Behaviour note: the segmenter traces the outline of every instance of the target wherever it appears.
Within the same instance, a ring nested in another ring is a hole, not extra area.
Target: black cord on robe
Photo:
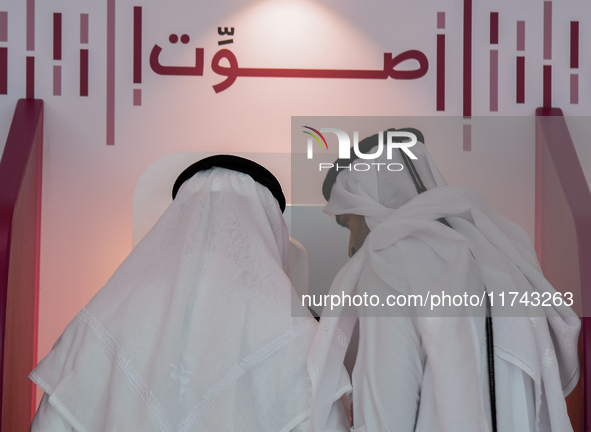
[[[494,361],[494,352],[493,329],[490,302],[487,294],[487,314],[485,323],[486,327],[487,349],[487,359],[491,412],[492,432],[497,432],[496,398],[495,374]],[[399,149],[403,159],[407,166],[416,188],[418,194],[425,192],[427,190],[422,181],[412,161],[401,148]],[[437,220],[452,229],[453,229],[447,220],[442,217]]]

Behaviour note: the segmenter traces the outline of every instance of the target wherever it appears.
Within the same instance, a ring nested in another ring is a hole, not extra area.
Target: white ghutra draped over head
[[[374,167],[366,171],[344,169],[339,172],[335,167],[328,173],[323,188],[323,194],[328,202],[323,210],[330,215],[355,214],[364,216],[370,230],[391,215],[393,210],[401,207],[423,191],[446,185],[433,160],[421,141],[409,149],[418,158],[412,161],[412,166],[407,165],[409,159],[403,153],[393,150],[391,159],[387,159],[385,152],[375,160],[375,164],[381,164],[379,169]],[[367,150],[377,143],[377,134],[362,141],[360,145],[360,149]],[[422,134],[414,129],[403,129],[418,134],[422,141]],[[395,171],[388,169],[387,165],[394,165]],[[338,162],[342,166],[352,162]]]
[[[368,171],[344,170],[328,172],[322,191],[328,202],[323,211],[333,215],[354,214],[364,216],[370,231],[362,246],[337,275],[331,286],[329,295],[355,295],[364,269],[370,269],[396,294],[425,295],[435,289],[451,295],[468,293],[482,296],[483,292],[557,293],[543,276],[529,237],[519,226],[501,216],[475,190],[446,184],[423,143],[419,142],[410,149],[417,157],[410,166],[407,159],[394,151],[391,161],[384,154],[372,162],[382,163],[379,171],[374,167]],[[495,354],[532,378],[535,386],[534,417],[536,430],[569,430],[570,425],[563,397],[575,387],[579,374],[576,345],[581,321],[570,308],[562,305],[546,308],[520,305],[508,311],[495,305],[490,310],[493,317]],[[416,320],[421,343],[433,374],[432,394],[420,397],[432,397],[438,412],[429,413],[439,431],[489,431],[491,420],[486,375],[486,361],[481,350],[485,343],[486,304],[471,310],[419,311]],[[312,432],[322,432],[327,414],[326,396],[334,391],[349,339],[357,318],[346,316],[348,312],[341,306],[323,316],[308,358],[313,394],[313,404],[310,422]],[[397,385],[387,382],[389,371],[369,371],[376,379],[367,385]],[[365,154],[379,142],[377,134],[361,142],[360,147]],[[381,253],[390,250],[400,259],[396,262],[385,262]],[[401,163],[405,168],[395,173],[384,168],[389,163]],[[358,308],[357,313],[373,313]],[[340,166],[353,162],[340,160]]]
[[[201,431],[289,431],[309,415],[310,383],[306,367],[306,357],[317,323],[311,316],[291,317],[293,292],[289,277],[289,236],[279,203],[270,190],[246,174],[217,166],[197,173],[183,182],[173,203],[105,285],[68,326],[51,351],[31,374],[31,378],[49,397],[50,404],[77,430],[90,432],[109,431],[176,432]]]

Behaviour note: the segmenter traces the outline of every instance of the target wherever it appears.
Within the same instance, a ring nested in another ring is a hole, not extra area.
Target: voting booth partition
[[[591,340],[591,294],[588,289],[591,282],[591,268],[588,263],[591,262],[591,194],[582,169],[565,119],[561,110],[557,108],[538,108],[536,112],[536,234],[535,242],[537,254],[545,276],[558,291],[575,293],[575,304],[581,304],[581,310],[575,310],[582,319],[582,329],[579,341],[579,353],[581,368],[581,377],[577,386],[567,399],[569,414],[575,431],[591,431],[591,381]]]
[[[28,431],[32,415],[36,407],[36,392],[34,384],[27,378],[37,361],[37,348],[40,239],[43,126],[43,100],[22,99],[18,101],[0,164],[0,431]]]

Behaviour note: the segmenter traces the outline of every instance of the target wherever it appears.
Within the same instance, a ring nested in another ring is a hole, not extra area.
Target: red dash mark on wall
[[[498,12],[491,12],[490,15],[490,44],[498,44],[499,20],[499,16]]]
[[[142,7],[134,7],[134,38],[133,42],[134,48],[133,71],[133,82],[138,84],[142,82],[142,72],[141,68],[142,62]],[[135,104],[135,97],[134,99],[134,106]]]
[[[56,96],[60,96],[61,94],[61,66],[59,65],[54,65],[53,68],[53,95]]]
[[[437,56],[436,89],[436,107],[437,111],[445,111],[445,35],[439,34],[437,37]]]
[[[88,44],[89,38],[89,15],[84,13],[80,14],[80,43],[83,44]]]
[[[524,51],[525,49],[525,21],[517,21],[517,45],[516,47],[517,51]]]
[[[463,40],[463,116],[467,117],[471,117],[471,72],[472,66],[471,62],[472,58],[472,0],[464,0],[464,17]]]
[[[571,74],[570,79],[570,103],[573,104],[578,104],[578,94],[579,82],[578,78],[579,78],[578,74]]]
[[[494,112],[498,111],[498,50],[491,50],[490,53],[490,111]]]
[[[551,108],[552,104],[551,95],[552,74],[551,65],[544,65],[543,68],[543,108]]]
[[[133,89],[133,105],[136,106],[141,106],[141,95],[142,97],[141,89]]]
[[[543,18],[544,22],[543,27],[543,60],[551,60],[552,56],[552,2],[551,1],[544,1],[544,9]]]
[[[471,151],[471,125],[469,124],[464,124],[463,127],[463,151]]]
[[[0,14],[0,42],[7,42],[8,40],[8,13],[5,11],[1,11]]]
[[[81,49],[80,52],[80,96],[88,96],[88,69],[89,65],[88,60],[88,49]]]
[[[54,13],[53,16],[53,60],[62,60],[62,13]]]
[[[440,29],[445,29],[445,12],[437,12],[437,28]]]
[[[26,99],[34,99],[34,94],[35,86],[34,88],[35,80],[35,58],[27,55],[26,60]]]
[[[115,145],[115,0],[107,0],[107,80],[106,109],[107,113],[106,124],[106,145]]]
[[[521,56],[517,56],[516,79],[516,103],[525,103],[525,57]]]
[[[26,0],[26,51],[33,51],[35,48],[35,0]]]
[[[0,94],[7,94],[8,86],[8,79],[7,48],[5,47],[0,47]]]
[[[579,66],[579,21],[571,21],[570,36],[570,68],[578,68]]]

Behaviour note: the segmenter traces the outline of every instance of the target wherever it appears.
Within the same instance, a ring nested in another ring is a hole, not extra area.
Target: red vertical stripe
[[[7,42],[8,40],[8,14],[6,11],[2,11],[1,13],[0,11],[0,42]]]
[[[106,145],[115,145],[115,5],[116,7],[115,0],[107,0],[107,62],[106,67],[107,71],[106,106]]]
[[[142,72],[141,68],[142,62],[142,7],[134,7],[134,48],[133,71],[133,83],[142,83]]]
[[[516,80],[516,103],[525,103],[525,57],[520,56],[517,57]]]
[[[579,66],[579,21],[571,21],[570,38],[570,68],[578,68]]]
[[[35,92],[35,58],[28,56],[26,58],[26,99],[33,99]]]
[[[552,104],[551,91],[552,79],[551,75],[552,75],[551,65],[544,65],[543,68],[543,108],[551,108]]]
[[[471,72],[472,66],[471,62],[472,56],[472,0],[464,0],[464,17],[463,40],[463,116],[467,117],[471,117]]]
[[[54,13],[53,16],[53,60],[62,60],[62,13]]]
[[[80,96],[88,96],[88,50],[86,49],[81,49],[80,52]]]
[[[8,81],[7,48],[5,47],[0,47],[0,94],[7,94],[8,86]]]
[[[491,112],[498,112],[498,50],[491,50],[490,53],[490,104],[489,108]]]
[[[491,12],[490,15],[490,44],[498,44],[499,26],[499,16],[498,12]]]
[[[445,111],[445,35],[439,34],[437,37],[437,61],[436,84],[436,107],[437,111]]]
[[[544,1],[544,12],[543,16],[544,20],[543,31],[543,60],[550,60],[552,57],[552,1]]]

